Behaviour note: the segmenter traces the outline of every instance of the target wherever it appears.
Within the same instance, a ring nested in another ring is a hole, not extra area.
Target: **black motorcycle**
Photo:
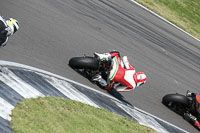
[[[198,93],[190,97],[188,97],[184,95],[179,94],[175,93],[177,94],[168,94],[163,97],[162,102],[162,103],[168,107],[172,110],[181,115],[182,115],[186,112],[191,112],[189,113],[195,114],[200,113],[200,94],[198,94]]]

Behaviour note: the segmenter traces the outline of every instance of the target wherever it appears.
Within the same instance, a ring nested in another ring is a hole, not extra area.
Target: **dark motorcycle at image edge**
[[[176,93],[177,94],[168,94],[163,97],[162,102],[162,103],[175,112],[183,116],[184,113],[187,112],[191,112],[192,114],[195,113],[200,113],[200,94],[195,94],[197,95],[193,97],[193,98],[185,96],[185,95],[180,94]],[[193,105],[193,110],[191,110],[191,109]]]

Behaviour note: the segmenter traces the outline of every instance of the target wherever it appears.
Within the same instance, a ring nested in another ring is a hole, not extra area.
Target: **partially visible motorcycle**
[[[163,97],[162,102],[162,103],[168,107],[172,110],[181,115],[183,115],[183,113],[187,111],[190,107],[190,102],[191,100],[187,97],[184,95],[182,95],[177,93],[175,94],[168,94]]]
[[[184,95],[176,93],[177,94],[168,94],[163,97],[162,102],[165,105],[175,112],[181,115],[182,115],[187,112],[189,112],[194,115],[195,115],[199,113],[200,115],[200,94],[196,93],[196,94],[190,97],[188,97]]]

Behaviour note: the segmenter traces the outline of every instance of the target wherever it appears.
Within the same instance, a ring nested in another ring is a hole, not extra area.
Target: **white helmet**
[[[136,72],[136,79],[135,77],[136,83],[136,85],[137,87],[143,85],[146,81],[146,74],[142,72],[138,72],[137,74]]]
[[[13,35],[19,28],[19,24],[17,20],[12,18],[8,18],[10,19],[6,20],[6,22],[8,26],[7,30],[8,30],[7,36]]]

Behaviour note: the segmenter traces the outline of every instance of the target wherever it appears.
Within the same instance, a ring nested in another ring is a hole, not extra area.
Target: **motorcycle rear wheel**
[[[69,66],[75,69],[85,69],[98,70],[99,66],[98,60],[94,57],[74,57],[70,59],[69,62]]]

